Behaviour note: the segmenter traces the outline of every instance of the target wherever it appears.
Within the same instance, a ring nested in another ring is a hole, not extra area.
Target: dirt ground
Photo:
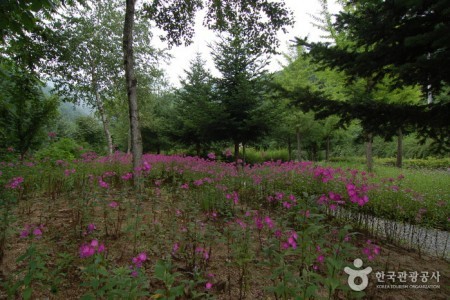
[[[443,300],[450,299],[450,265],[448,261],[428,256],[420,256],[415,252],[391,245],[378,240],[377,244],[381,246],[381,254],[372,262],[365,261],[363,268],[369,266],[373,269],[369,276],[369,286],[364,290],[363,299],[391,299],[395,300],[408,299],[424,299]],[[41,240],[48,246],[48,264],[50,268],[57,258],[57,252],[65,252],[72,253],[75,258],[71,267],[67,269],[64,281],[56,294],[45,291],[38,285],[34,287],[33,299],[79,299],[86,290],[81,286],[83,262],[77,257],[78,253],[79,242],[73,233],[74,211],[68,207],[65,201],[55,202],[50,206],[40,206],[35,204],[28,214],[19,213],[21,220],[16,220],[14,224],[18,226],[25,223],[45,224],[47,236]],[[207,271],[216,274],[213,280],[214,284],[211,293],[218,299],[239,299],[238,286],[238,271],[226,266],[226,254],[221,248],[213,250],[214,256]],[[25,252],[29,242],[20,238],[16,232],[7,240],[4,259],[0,267],[0,279],[2,284],[21,266],[16,262],[17,258]],[[102,239],[108,246],[108,260],[113,261],[115,265],[127,265],[133,254],[129,241],[124,235],[120,238],[111,236]],[[259,267],[257,272],[253,271],[245,299],[276,299],[273,295],[268,293],[265,289],[270,283],[269,276],[270,270]],[[394,283],[385,278],[385,283],[379,283],[376,274],[382,272],[386,274],[393,272],[397,273],[405,271],[409,274],[416,271],[419,275],[418,281],[413,283],[409,275],[403,283],[397,277]],[[156,215],[144,214],[141,222],[148,222],[157,219]],[[159,258],[158,253],[149,251],[149,260],[153,263]],[[5,287],[0,287],[0,299],[6,299]],[[420,275],[428,273],[427,282],[422,282]],[[159,288],[158,283],[150,282],[151,290]],[[178,272],[183,272],[182,266],[177,264],[176,259],[174,262]],[[337,293],[334,299],[346,299],[344,295]],[[430,275],[439,273],[439,281]],[[393,288],[392,285],[406,285],[407,287]],[[149,264],[148,273],[152,271]],[[391,285],[388,287],[379,285]],[[144,233],[142,238],[146,238]]]

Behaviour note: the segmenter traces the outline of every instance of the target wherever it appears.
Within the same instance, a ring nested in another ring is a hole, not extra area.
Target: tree
[[[113,143],[107,109],[109,102],[115,102],[118,91],[123,85],[122,77],[123,75],[120,45],[121,41],[124,4],[118,1],[102,1],[88,2],[86,7],[79,6],[70,8],[65,12],[67,16],[62,20],[55,21],[54,28],[59,28],[60,48],[62,53],[47,71],[50,75],[50,79],[55,83],[55,88],[66,101],[87,103],[94,107],[102,122],[108,148],[108,153],[113,154]],[[153,72],[145,67],[149,62],[157,60],[160,53],[150,46],[151,37],[149,26],[138,21],[137,37],[139,41],[137,45],[137,55],[140,65],[139,72]]]
[[[54,96],[45,96],[42,90],[43,85],[37,80],[35,76],[28,71],[19,68],[11,62],[2,60],[0,67],[4,76],[0,76],[0,88],[2,92],[0,95],[0,116],[1,132],[0,141],[3,148],[13,147],[19,152],[21,161],[31,148],[40,142],[38,138],[44,129],[57,115],[57,111],[59,100]]]
[[[217,69],[221,74],[221,78],[217,78],[215,87],[217,98],[223,109],[224,117],[222,120],[222,127],[226,129],[221,139],[232,139],[235,149],[235,159],[237,160],[239,156],[239,144],[245,145],[260,138],[263,134],[269,131],[272,118],[270,112],[264,104],[264,91],[269,79],[264,69],[266,62],[265,58],[260,50],[254,49],[252,40],[249,40],[247,34],[237,25],[231,28],[229,33],[221,36],[219,41],[212,47],[212,54],[215,65]]]
[[[69,6],[84,2],[84,0],[69,0],[63,1],[55,0],[34,0],[22,1],[6,0],[0,2],[0,55],[14,60],[22,68],[34,72],[36,76],[39,76],[40,68],[53,59],[57,51],[54,46],[58,43],[54,30],[49,26],[51,22],[59,13],[61,7]]]
[[[203,66],[207,63],[201,58],[201,54],[197,53],[195,58],[191,60],[189,70],[185,70],[185,77],[181,82],[181,87],[178,91],[175,106],[175,115],[173,119],[172,135],[175,140],[189,146],[195,146],[197,155],[201,155],[201,149],[217,139],[217,134],[219,130],[220,122],[223,118],[221,103],[214,98],[213,89],[213,78],[209,71]]]
[[[75,121],[76,129],[75,127],[74,138],[78,143],[84,143],[88,144],[91,149],[97,152],[104,152],[104,137],[102,134],[102,130],[99,120],[89,115],[85,115],[87,116],[82,116],[78,117]]]
[[[391,89],[419,84],[424,92],[428,97],[428,105],[418,105],[413,109],[418,113],[412,117],[404,116],[404,121],[412,126],[425,138],[432,138],[444,149],[450,149],[450,129],[446,115],[450,112],[450,101],[431,103],[432,95],[440,94],[448,84],[450,79],[449,64],[450,66],[449,51],[450,41],[446,32],[450,29],[448,21],[450,12],[446,8],[449,4],[448,0],[432,1],[380,1],[359,0],[355,1],[347,1],[344,11],[339,14],[333,28],[338,32],[344,34],[351,43],[344,45],[338,45],[330,43],[309,43],[305,40],[299,40],[300,44],[308,46],[311,54],[314,59],[329,66],[346,72],[353,81],[359,78],[366,78],[372,87],[384,82],[389,76]]]
[[[335,66],[345,70],[350,74],[360,76],[373,76],[378,81],[382,80],[385,75],[395,75],[395,80],[402,85],[412,85],[419,84],[426,90],[439,91],[443,85],[450,83],[450,39],[448,38],[450,13],[448,9],[450,1],[446,0],[429,1],[411,0],[384,1],[380,0],[357,0],[355,1],[347,1],[347,8],[338,14],[334,27],[339,31],[345,31],[356,47],[348,47],[341,49],[324,45],[317,45],[317,51],[327,55],[326,52],[333,53]],[[368,51],[363,52],[356,50],[361,47],[365,47]]]
[[[149,4],[145,3],[144,7],[147,17],[155,22],[157,26],[165,31],[169,45],[179,45],[183,42],[189,44],[194,32],[195,12],[204,7],[208,9],[204,23],[210,28],[221,31],[227,30],[231,24],[237,23],[246,28],[246,32],[258,43],[253,46],[274,52],[278,44],[276,34],[280,30],[292,24],[291,13],[285,8],[284,3],[265,0],[246,1],[242,0],[206,0],[205,4],[200,0],[156,0]],[[138,109],[136,93],[137,80],[134,74],[133,33],[136,0],[127,0],[124,28],[123,43],[124,62],[130,117],[133,154],[133,165],[134,169],[140,168],[142,152],[142,140],[140,136],[139,127]]]

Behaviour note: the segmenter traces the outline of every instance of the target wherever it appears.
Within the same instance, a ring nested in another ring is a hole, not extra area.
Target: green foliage
[[[283,2],[274,2],[266,0],[257,0],[252,2],[235,0],[208,0],[204,1],[200,0],[190,0],[186,1],[174,0],[166,1],[154,1],[149,4],[144,4],[144,9],[151,20],[155,21],[157,26],[165,31],[166,35],[165,38],[170,45],[181,45],[182,43],[189,44],[194,34],[195,17],[195,13],[202,8],[207,8],[207,12],[205,16],[204,22],[209,28],[221,32],[228,31],[237,23],[247,34],[248,40],[253,40],[252,48],[266,52],[275,52],[279,43],[276,35],[279,30],[285,30],[287,26],[293,25],[292,13],[288,10]]]
[[[24,254],[20,256],[17,260],[18,263],[25,263],[25,268],[18,271],[20,280],[13,282],[15,283],[10,285],[7,283],[6,289],[7,287],[8,296],[12,298],[18,293],[26,300],[33,299],[33,287],[37,284],[48,284],[48,270],[46,266],[46,260],[48,256],[37,249],[36,243],[31,243]]]
[[[159,290],[155,291],[155,298],[167,300],[174,300],[178,297],[182,296],[184,291],[184,286],[180,285],[174,286],[176,278],[182,274],[172,272],[173,267],[170,261],[165,261],[160,259],[156,263],[154,273],[155,278],[163,282],[164,284],[164,290]]]
[[[105,141],[105,136],[102,128],[98,120],[91,116],[83,116],[76,119],[76,130],[74,134],[74,138],[77,142],[81,143],[85,143],[89,145],[93,149],[97,152],[101,153],[105,152],[104,149]]]
[[[262,163],[266,161],[288,161],[289,159],[289,154],[287,150],[288,149],[275,149],[261,150],[257,151],[256,149],[252,148],[246,148],[245,153],[245,162],[251,164]]]
[[[42,85],[34,75],[27,71],[20,69],[12,63],[3,60],[0,68],[7,76],[0,76],[0,88],[2,92],[0,96],[0,147],[3,148],[13,147],[20,154],[21,158],[31,149],[36,147],[43,141],[39,137],[45,134],[44,130],[52,121],[57,115],[57,110],[59,102],[58,98],[52,96],[46,97],[41,89]]]
[[[448,83],[450,78],[446,67],[441,66],[449,64],[448,56],[449,42],[442,34],[448,26],[446,22],[449,12],[440,8],[448,4],[446,0],[423,4],[422,1],[399,1],[395,2],[359,0],[347,2],[344,10],[339,15],[336,21],[330,28],[346,37],[345,41],[333,44],[326,42],[310,43],[305,39],[299,39],[298,44],[310,48],[308,54],[317,63],[345,72],[349,79],[350,92],[346,96],[350,101],[344,104],[334,101],[330,97],[302,91],[295,97],[305,104],[303,108],[318,111],[321,117],[337,114],[345,121],[352,119],[359,119],[366,134],[375,133],[389,140],[399,128],[403,131],[414,128],[424,140],[430,138],[444,151],[450,148],[450,135],[447,117],[450,111],[450,102],[432,102],[433,94],[428,94],[428,105],[417,105],[417,101],[399,101],[414,93],[418,97],[418,88],[409,86],[421,85],[423,92],[433,92],[439,94]],[[376,24],[371,22],[376,19]]]
[[[40,150],[35,153],[35,158],[39,160],[49,159],[51,161],[62,160],[67,161],[71,161],[74,159],[79,158],[82,153],[84,152],[82,147],[75,141],[69,138],[63,138],[59,140],[46,147]]]
[[[178,91],[174,111],[175,117],[169,121],[172,125],[170,129],[173,139],[185,145],[195,147],[198,155],[200,155],[201,148],[207,148],[210,143],[217,139],[221,124],[224,118],[220,102],[213,98],[213,79],[209,71],[204,68],[206,62],[202,59],[200,54],[197,54],[195,58],[190,63],[190,70],[185,70],[186,78],[181,81],[182,86]]]
[[[225,129],[222,135],[222,139],[231,139],[236,146],[240,143],[246,144],[259,139],[270,130],[271,123],[275,121],[272,117],[272,112],[270,103],[264,102],[265,95],[264,91],[267,85],[269,79],[263,70],[266,64],[262,50],[257,51],[250,45],[255,41],[248,40],[247,33],[240,28],[238,24],[233,24],[228,34],[221,36],[221,40],[214,45],[212,54],[216,68],[222,73],[222,78],[217,79],[216,88],[217,92],[216,96],[223,109],[224,117],[221,126]]]
[[[146,297],[150,294],[146,290],[148,287],[148,281],[142,270],[138,270],[135,277],[130,276],[130,269],[126,267],[118,267],[111,269],[106,259],[100,254],[95,254],[94,256],[88,259],[90,263],[84,270],[85,281],[81,285],[89,288],[89,292],[80,299],[96,299],[100,298],[113,299],[137,299]]]

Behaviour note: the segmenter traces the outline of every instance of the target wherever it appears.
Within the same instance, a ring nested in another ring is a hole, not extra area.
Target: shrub
[[[73,140],[69,138],[63,138],[58,141],[52,144],[48,148],[42,149],[35,153],[35,158],[39,160],[47,159],[51,161],[61,160],[70,161],[74,159],[79,158],[84,151],[82,146],[78,144]]]

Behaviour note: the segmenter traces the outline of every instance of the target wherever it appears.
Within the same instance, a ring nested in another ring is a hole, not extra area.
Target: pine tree
[[[212,54],[216,68],[217,68],[223,77],[217,79],[216,88],[215,86],[217,98],[224,110],[225,118],[222,122],[223,126],[226,130],[222,136],[223,139],[228,139],[233,141],[235,150],[235,159],[239,159],[239,145],[241,144],[245,147],[246,144],[257,140],[270,129],[271,118],[265,102],[264,103],[265,83],[269,79],[264,69],[266,62],[264,53],[260,50],[254,48],[252,41],[248,38],[243,30],[239,26],[235,25],[229,30],[228,34],[220,36],[220,40],[212,48]]]
[[[182,86],[177,93],[177,100],[175,110],[175,114],[172,125],[172,135],[175,140],[189,146],[195,146],[197,155],[201,154],[202,147],[207,147],[210,143],[216,139],[220,120],[223,118],[221,108],[218,102],[213,99],[213,78],[209,71],[205,67],[206,61],[202,59],[201,54],[197,53],[196,57],[191,61],[189,70],[185,70],[185,77],[181,82]]]

